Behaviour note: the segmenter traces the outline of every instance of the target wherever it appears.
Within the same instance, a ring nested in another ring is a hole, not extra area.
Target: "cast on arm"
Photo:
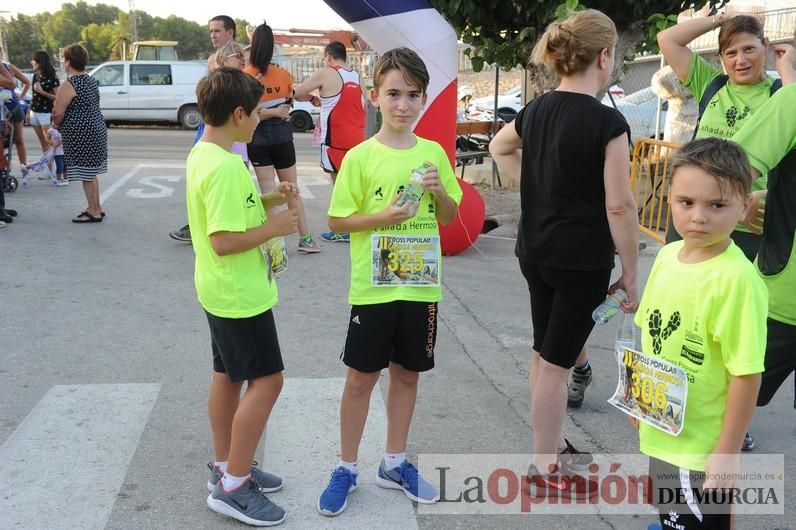
[[[628,295],[628,302],[621,305],[624,312],[634,312],[638,306],[637,279],[638,246],[639,240],[638,211],[629,185],[630,159],[627,132],[612,139],[607,145],[605,152],[604,179],[607,218],[612,238],[617,250],[622,268],[622,275],[609,289],[609,292],[622,288]]]

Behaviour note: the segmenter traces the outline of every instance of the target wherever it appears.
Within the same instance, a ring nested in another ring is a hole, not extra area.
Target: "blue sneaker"
[[[350,243],[350,234],[341,232],[333,232],[324,232],[319,235],[321,239],[327,242],[333,242]]]
[[[379,468],[376,482],[379,487],[390,489],[397,489],[402,490],[409,499],[416,502],[426,504],[433,504],[439,500],[438,493],[433,486],[423,479],[419,474],[417,469],[410,462],[406,461],[398,467],[390,470],[385,469],[383,459]]]
[[[347,506],[347,498],[350,492],[354,491],[357,487],[357,475],[352,473],[344,467],[338,467],[331,473],[331,477],[329,483],[326,488],[319,497],[317,507],[320,514],[327,516],[335,516],[343,512]]]

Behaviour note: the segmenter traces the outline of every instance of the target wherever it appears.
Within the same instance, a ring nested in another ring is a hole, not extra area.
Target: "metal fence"
[[[667,200],[668,190],[669,158],[672,152],[678,148],[678,144],[645,138],[636,142],[632,157],[630,186],[634,194],[638,210],[640,231],[660,242],[664,242],[670,214],[669,205]]]
[[[291,75],[295,83],[301,83],[314,72],[324,66],[322,52],[308,54],[284,55],[274,58],[274,62],[288,71]],[[378,53],[374,51],[368,52],[350,52],[346,55],[348,64],[358,71],[363,78],[368,79],[372,78],[373,71],[378,57]]]

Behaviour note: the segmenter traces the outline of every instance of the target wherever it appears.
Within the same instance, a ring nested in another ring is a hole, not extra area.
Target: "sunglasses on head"
[[[231,54],[226,56],[226,58],[230,58],[234,57],[242,60],[244,57],[243,53],[238,52],[238,53]]]

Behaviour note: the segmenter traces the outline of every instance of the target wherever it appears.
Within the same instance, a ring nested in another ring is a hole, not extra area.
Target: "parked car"
[[[103,63],[88,73],[97,80],[99,86],[101,110],[106,121],[154,121],[177,122],[185,129],[196,129],[201,121],[195,90],[197,82],[207,74],[206,63],[198,61],[112,61]]]
[[[313,105],[308,101],[299,102],[294,100],[290,115],[290,122],[294,132],[304,132],[313,129],[315,121],[320,115],[320,108]]]
[[[511,121],[522,108],[522,93],[521,86],[517,85],[504,93],[498,96],[497,113],[500,118],[507,122]],[[468,114],[472,112],[484,111],[492,113],[495,106],[495,99],[493,95],[472,99],[468,108]]]
[[[631,141],[634,145],[637,139],[644,137],[649,138],[661,138],[666,117],[666,113],[668,106],[666,101],[662,102],[661,113],[658,132],[656,129],[658,98],[651,88],[647,87],[620,98],[614,98],[616,109],[621,112],[630,126],[631,136]],[[606,94],[602,101],[606,106],[614,106]]]

